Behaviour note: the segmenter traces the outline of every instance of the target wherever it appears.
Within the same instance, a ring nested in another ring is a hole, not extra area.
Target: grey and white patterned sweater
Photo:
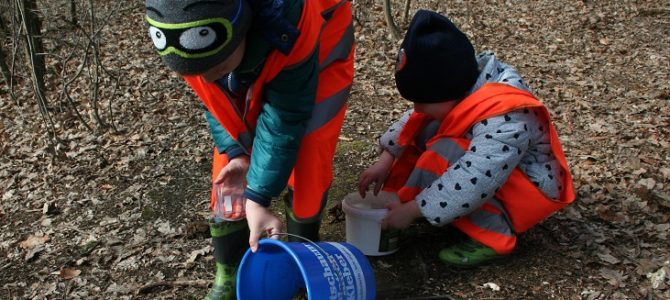
[[[416,198],[427,202],[419,207],[424,217],[433,225],[442,226],[451,222],[456,218],[469,214],[491,199],[495,193],[505,182],[513,170],[517,165],[550,199],[557,199],[562,188],[560,184],[559,164],[552,155],[546,121],[539,118],[533,109],[522,109],[481,121],[471,127],[465,137],[471,141],[469,150],[428,187],[418,194]],[[512,67],[497,60],[493,53],[485,52],[478,55],[480,75],[470,92],[476,91],[486,83],[493,82],[508,84],[523,90],[529,90],[516,70]],[[380,137],[380,145],[396,157],[403,151],[396,141],[412,110],[409,110]],[[449,204],[443,208],[439,203],[446,200]]]

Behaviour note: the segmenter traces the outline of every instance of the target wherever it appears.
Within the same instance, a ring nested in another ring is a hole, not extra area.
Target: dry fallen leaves
[[[601,276],[606,279],[609,284],[613,286],[618,287],[622,285],[624,281],[628,276],[627,275],[623,275],[622,271],[615,270],[607,268],[601,268],[600,271]]]
[[[664,266],[656,271],[656,272],[646,274],[646,277],[650,280],[652,288],[657,289],[665,289],[670,282],[670,267]]]
[[[610,254],[604,253],[597,253],[598,257],[603,261],[608,263],[609,264],[617,264],[621,261],[620,260]]]
[[[105,190],[109,190],[114,189],[114,186],[110,184],[104,184],[100,186],[100,189]]]
[[[64,279],[65,280],[69,280],[73,278],[78,276],[81,272],[82,271],[77,269],[71,268],[62,268],[59,273],[60,277]]]
[[[50,240],[49,236],[41,236],[31,235],[25,240],[19,243],[19,247],[25,249],[31,249],[37,246],[43,245],[45,243]]]
[[[196,250],[191,251],[189,257],[184,264],[185,265],[189,265],[195,262],[195,260],[199,257],[211,252],[213,250],[212,246],[206,246],[206,247]]]
[[[549,282],[564,280],[561,274],[572,271],[571,289],[542,288],[535,298],[579,298],[592,299],[615,298],[619,291],[632,300],[654,297],[635,293],[650,287],[645,274],[658,272],[667,256],[667,240],[660,237],[668,228],[670,166],[667,162],[670,86],[667,58],[666,9],[654,8],[659,2],[578,1],[568,6],[565,1],[514,2],[515,9],[506,9],[509,2],[455,1],[413,1],[412,11],[418,8],[440,9],[472,35],[477,50],[493,49],[502,60],[518,67],[540,98],[553,112],[575,179],[580,192],[577,202],[559,214],[561,221],[548,220],[567,245],[573,236],[586,235],[594,238],[569,250],[557,245],[570,258],[595,257],[596,263],[580,264],[576,273],[572,261],[557,257],[561,268],[545,268]],[[212,275],[195,272],[177,263],[155,263],[173,255],[184,260],[194,257],[194,264],[210,263],[194,252],[206,245],[202,239],[183,240],[173,239],[182,229],[183,219],[204,208],[195,204],[208,191],[200,186],[171,203],[149,194],[173,186],[172,178],[191,178],[179,188],[190,189],[190,183],[206,180],[208,167],[185,166],[184,161],[207,165],[212,146],[198,106],[179,77],[158,66],[160,61],[140,27],[144,8],[130,6],[121,13],[111,15],[103,33],[115,32],[116,43],[103,43],[99,53],[106,66],[121,78],[122,92],[111,98],[119,132],[90,134],[75,123],[59,127],[67,139],[56,147],[70,158],[51,164],[45,130],[39,123],[39,112],[26,105],[15,105],[1,96],[0,197],[2,201],[0,225],[10,225],[0,231],[0,253],[25,238],[25,233],[34,233],[31,226],[45,226],[53,240],[22,250],[30,260],[41,252],[39,263],[31,264],[17,272],[0,271],[0,282],[24,282],[23,289],[10,290],[19,298],[39,298],[42,292],[53,289],[53,279],[62,280],[58,275],[37,283],[39,269],[59,270],[57,254],[86,253],[84,258],[62,257],[85,264],[87,271],[77,276],[83,283],[66,296],[70,298],[90,298],[92,293],[101,298],[123,298],[136,289],[128,283],[146,281],[151,271],[173,268],[192,279]],[[352,1],[356,13],[357,69],[350,106],[340,142],[364,142],[371,146],[392,119],[397,118],[410,104],[400,99],[393,86],[393,67],[399,41],[388,40],[382,18],[373,9],[380,6],[379,1]],[[40,225],[33,220],[40,215],[15,213],[26,207],[39,211],[45,199],[56,199],[62,214]],[[516,281],[527,269],[507,272],[498,284],[505,287],[506,298],[532,297]],[[87,115],[89,87],[73,82],[75,106]],[[334,164],[337,170],[368,165],[373,155],[359,155],[358,150],[348,152],[350,164]],[[154,298],[184,298],[195,289],[158,289]],[[100,237],[100,247],[79,246],[81,251],[59,251],[75,245],[87,245],[77,239],[88,235]],[[59,26],[49,26],[43,31],[47,39],[56,32],[65,41],[71,33]],[[384,274],[397,271],[398,265],[392,261],[374,264]],[[447,287],[465,298],[483,298],[468,288]],[[543,255],[543,248],[531,237],[523,250]],[[489,272],[480,272],[465,280],[473,282],[490,282]],[[649,191],[646,197],[629,196],[635,187]],[[17,84],[18,99],[33,99],[31,94],[22,92]],[[604,271],[606,281],[596,274],[603,265],[616,270]],[[641,249],[619,250],[618,245],[636,245]],[[150,224],[157,215],[171,223]],[[152,257],[153,248],[165,248],[164,254]],[[47,61],[55,64],[63,52],[57,52]],[[600,244],[616,250],[598,253]],[[135,193],[126,188],[134,183],[140,186]],[[458,281],[445,280],[436,290]],[[520,27],[521,35],[503,29]],[[42,1],[43,5],[54,5],[62,1]],[[543,26],[548,34],[533,34]],[[66,216],[73,227],[62,226]],[[96,276],[102,269],[112,276]],[[411,292],[431,293],[418,287]],[[22,264],[20,254],[12,264]],[[638,274],[623,279],[619,274]],[[178,203],[192,205],[182,210]],[[18,176],[7,170],[19,170]]]

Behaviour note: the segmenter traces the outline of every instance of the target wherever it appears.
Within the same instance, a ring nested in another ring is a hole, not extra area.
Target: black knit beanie
[[[448,18],[435,12],[424,10],[419,10],[412,19],[399,51],[397,60],[395,77],[397,89],[403,97],[413,102],[422,103],[433,103],[454,100],[461,100],[475,83],[479,72],[474,50],[472,45],[465,34],[458,29]]]
[[[146,0],[146,20],[149,26],[149,34],[159,54],[169,68],[181,74],[188,75],[199,74],[206,71],[227,59],[238,46],[246,34],[251,24],[252,12],[246,0]]]

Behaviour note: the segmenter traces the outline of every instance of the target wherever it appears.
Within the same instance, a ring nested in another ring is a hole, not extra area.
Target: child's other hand
[[[411,201],[404,203],[397,201],[389,203],[386,207],[389,211],[385,217],[382,221],[381,226],[382,229],[398,229],[400,230],[408,228],[414,221],[416,219],[422,216],[416,201]]]
[[[245,200],[242,196],[246,186],[246,176],[249,166],[249,157],[245,155],[241,155],[231,160],[219,173],[213,183],[213,189],[216,194],[215,215],[229,221],[236,221],[244,218],[245,214]]]
[[[220,185],[222,195],[242,195],[246,186],[246,177],[249,166],[249,157],[245,155],[241,155],[231,160],[219,173],[213,183]]]
[[[394,156],[387,151],[384,151],[377,162],[362,172],[359,178],[358,187],[359,194],[364,198],[367,190],[370,184],[375,183],[373,194],[377,195],[381,189],[385,181],[391,167],[394,161]]]
[[[283,225],[276,215],[275,215],[267,208],[251,200],[246,200],[246,215],[250,231],[249,244],[252,252],[256,252],[258,248],[258,242],[262,234],[265,233],[271,238],[278,239],[278,236],[273,234],[281,233]]]

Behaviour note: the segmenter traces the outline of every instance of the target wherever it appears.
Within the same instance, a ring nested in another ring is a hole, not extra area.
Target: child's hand
[[[272,211],[251,200],[246,200],[246,215],[250,231],[249,244],[252,252],[256,252],[258,248],[258,243],[260,238],[263,233],[274,239],[278,239],[278,236],[273,234],[281,233],[283,225],[276,215],[274,215]]]
[[[249,166],[249,157],[245,155],[241,155],[231,160],[219,173],[213,183],[219,185],[223,195],[242,195],[246,186],[246,177]]]
[[[246,186],[246,176],[249,165],[249,157],[245,155],[241,155],[231,160],[219,173],[213,184],[213,189],[216,194],[215,213],[218,217],[222,217],[225,220],[233,221],[243,219],[245,215],[245,200],[242,195]]]
[[[416,201],[411,201],[404,203],[397,201],[389,203],[386,207],[389,211],[385,217],[382,221],[381,226],[382,229],[398,229],[400,230],[408,228],[414,220],[422,216],[422,215]]]
[[[358,185],[358,190],[363,199],[370,184],[374,182],[375,186],[373,191],[374,195],[377,195],[381,189],[385,181],[391,167],[394,161],[394,156],[387,151],[384,151],[381,155],[379,160],[374,164],[367,169],[360,175]]]

